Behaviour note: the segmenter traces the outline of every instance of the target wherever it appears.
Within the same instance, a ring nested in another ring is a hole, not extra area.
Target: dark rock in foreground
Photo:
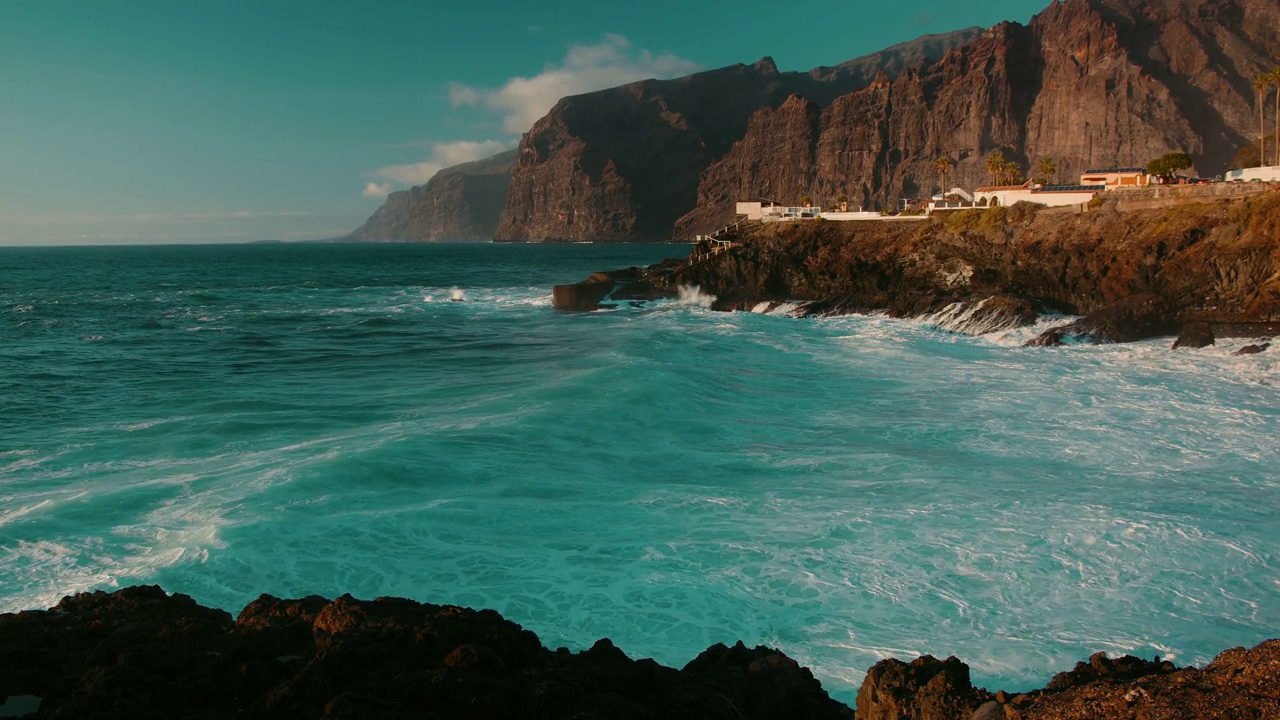
[[[316,596],[286,601],[265,595],[247,606],[235,620],[224,611],[201,607],[186,595],[168,595],[157,586],[71,596],[51,610],[0,616],[0,697],[29,703],[38,698],[39,718],[229,718],[233,717],[326,718],[852,718],[849,708],[829,698],[812,674],[776,649],[713,646],[680,671],[649,660],[633,660],[605,639],[580,653],[544,649],[537,636],[491,611],[425,604],[391,597],[365,602],[346,596],[330,601]]]
[[[0,615],[0,716],[62,718],[717,718],[854,718],[851,709],[829,698],[812,674],[777,649],[714,645],[678,671],[647,660],[633,660],[605,638],[583,652],[544,649],[537,636],[491,611],[425,604],[394,597],[362,602],[347,595],[332,601],[315,596],[289,601],[263,595],[235,618],[154,586],[68,596],[52,610]],[[1053,679],[1045,689],[1013,695],[972,687],[967,665],[956,659],[883,660],[869,671],[856,701],[858,720],[1143,719],[1280,717],[1280,640],[1227,651],[1202,670],[1126,656],[1113,660],[1100,653]]]
[[[1212,327],[1209,323],[1201,322],[1193,322],[1183,327],[1177,339],[1171,349],[1188,348],[1197,349],[1215,345],[1217,340]]]

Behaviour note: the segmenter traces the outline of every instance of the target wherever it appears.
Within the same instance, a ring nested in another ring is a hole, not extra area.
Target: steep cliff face
[[[424,185],[391,194],[380,208],[358,229],[346,238],[355,241],[457,241],[490,240],[496,230],[506,196],[515,151],[511,150],[487,159],[441,170]]]
[[[713,162],[725,155],[744,134],[755,111],[779,107],[790,95],[799,94],[823,105],[866,84],[866,77],[898,71],[909,63],[919,64],[973,38],[975,31],[967,30],[925,38],[838,66],[818,68],[809,73],[780,73],[769,57],[750,66],[738,65],[666,81],[651,80],[564,99],[523,137],[513,171],[510,189],[497,240],[668,240],[677,220],[695,207],[701,175]]]
[[[804,74],[778,73],[771,63],[733,67],[667,82],[652,81],[564,100],[523,139],[499,236],[511,240],[682,240],[730,223],[736,199],[764,197],[792,203],[805,194],[827,205],[844,193],[852,204],[878,208],[940,189],[935,160],[945,154],[957,164],[947,183],[974,186],[987,182],[984,158],[997,148],[1028,172],[1045,156],[1056,160],[1058,180],[1069,181],[1090,166],[1139,165],[1174,149],[1191,153],[1201,174],[1219,173],[1253,133],[1253,95],[1248,78],[1280,61],[1280,5],[1262,0],[1067,0],[1053,3],[1026,26],[1008,22],[980,33],[962,31]]]
[[[754,117],[744,138],[702,175],[696,208],[676,223],[675,236],[686,236],[725,224],[732,216],[734,200],[758,196],[792,202],[803,194],[828,204],[844,193],[854,205],[891,208],[898,198],[925,195],[941,188],[934,160],[945,155],[957,163],[946,184],[973,187],[987,182],[984,158],[996,148],[1030,172],[1042,157],[1053,157],[1061,180],[1069,181],[1090,166],[1143,165],[1151,158],[1177,149],[1191,153],[1201,174],[1221,172],[1250,135],[1254,120],[1249,78],[1280,58],[1280,4],[1247,0],[1068,0],[1054,3],[1026,26],[1010,23],[997,26],[927,68],[907,70],[895,80],[885,78],[823,106],[815,122],[778,127],[778,118],[763,110]],[[792,152],[799,143],[813,148],[807,155]]]

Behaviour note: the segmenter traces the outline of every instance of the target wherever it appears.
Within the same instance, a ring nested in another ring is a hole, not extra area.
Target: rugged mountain
[[[958,164],[947,185],[975,186],[988,182],[983,161],[996,148],[1029,171],[1045,156],[1056,160],[1058,177],[1068,181],[1090,166],[1142,165],[1166,151],[1190,152],[1202,174],[1223,172],[1256,125],[1249,78],[1280,59],[1280,4],[1251,0],[1069,0],[1053,3],[1026,26],[1004,22],[925,69],[909,69],[895,80],[885,79],[827,104],[808,97],[792,97],[782,108],[762,111],[752,118],[747,135],[701,178],[697,207],[676,224],[677,237],[724,225],[732,215],[732,201],[747,197],[771,197],[790,202],[805,194],[825,203],[844,193],[854,205],[891,209],[898,198],[919,196],[940,188],[935,159],[946,155]]]
[[[958,164],[948,183],[973,186],[987,182],[983,159],[997,148],[1027,171],[1044,156],[1056,159],[1058,177],[1067,181],[1089,166],[1135,165],[1175,149],[1190,153],[1202,175],[1221,172],[1252,136],[1256,123],[1250,77],[1280,62],[1280,4],[1264,0],[1057,0],[1026,25],[1006,22],[976,35],[963,31],[837,66],[800,74],[778,73],[771,62],[722,69],[671,81],[649,81],[563,100],[523,138],[513,172],[511,190],[498,236],[506,240],[681,240],[728,224],[735,200],[760,196],[790,202],[806,195],[827,204],[844,193],[854,205],[880,208],[939,188],[934,161],[945,154]]]
[[[519,241],[574,240],[668,240],[676,221],[695,206],[701,175],[746,133],[749,119],[759,110],[776,107],[796,92],[824,104],[865,85],[868,77],[890,77],[906,66],[933,59],[976,36],[973,29],[923,38],[835,67],[819,67],[808,73],[780,72],[769,57],[749,66],[741,64],[671,80],[650,80],[563,99],[523,137],[512,173],[510,190],[497,239]]]
[[[390,194],[382,206],[358,229],[346,239],[357,241],[437,241],[490,240],[495,232],[505,200],[515,149],[486,159],[441,170],[424,185]]]

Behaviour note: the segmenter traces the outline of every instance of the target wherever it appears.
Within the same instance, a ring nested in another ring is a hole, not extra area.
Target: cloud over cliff
[[[699,69],[697,64],[669,53],[655,54],[647,49],[635,49],[628,39],[618,34],[608,34],[599,43],[571,46],[560,64],[548,64],[541,73],[530,77],[512,77],[498,88],[481,88],[454,82],[450,87],[450,99],[454,107],[477,106],[491,109],[502,115],[504,130],[515,135],[525,132],[562,97],[603,89],[646,78],[670,78],[689,74]]]

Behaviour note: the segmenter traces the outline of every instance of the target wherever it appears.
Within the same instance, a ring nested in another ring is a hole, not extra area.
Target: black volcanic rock
[[[424,185],[390,194],[384,203],[364,224],[345,239],[356,241],[470,241],[491,240],[497,227],[506,196],[515,150],[510,150],[486,159],[441,170]]]
[[[1280,326],[1280,193],[1262,186],[1242,188],[1253,195],[1201,203],[1196,195],[1165,208],[1087,213],[1043,212],[1018,218],[1004,209],[966,211],[914,222],[791,222],[744,224],[728,236],[734,247],[711,256],[706,245],[695,249],[691,261],[654,265],[639,275],[655,297],[692,286],[717,297],[714,309],[750,309],[761,303],[801,302],[800,315],[823,315],[884,310],[894,317],[925,317],[947,330],[977,334],[1024,326],[1038,318],[1038,308],[1085,317],[1047,331],[1029,345],[1056,345],[1067,339],[1121,343],[1172,334],[1188,323],[1206,323],[1218,337],[1257,337]]]
[[[1172,347],[1173,349],[1186,348],[1196,349],[1215,345],[1216,339],[1211,324],[1204,322],[1193,322],[1184,326]]]
[[[604,638],[582,653],[545,649],[534,634],[490,611],[425,604],[393,597],[364,602],[351,597],[284,600],[265,595],[249,604],[236,618],[155,586],[69,596],[51,610],[0,615],[0,714],[15,716],[17,707],[46,718],[632,718],[853,720],[852,710],[830,699],[810,672],[779,651],[765,647],[713,645],[679,671],[646,659],[635,660]],[[1280,715],[1280,640],[1227,651],[1204,669],[1177,669],[1171,663],[1099,654],[1054,678],[1047,688],[1014,695],[972,687],[968,666],[956,659],[883,660],[869,671],[857,699],[858,720],[971,720],[975,708],[982,718],[1016,717],[1022,720],[1171,720],[1190,717],[1267,718]]]

